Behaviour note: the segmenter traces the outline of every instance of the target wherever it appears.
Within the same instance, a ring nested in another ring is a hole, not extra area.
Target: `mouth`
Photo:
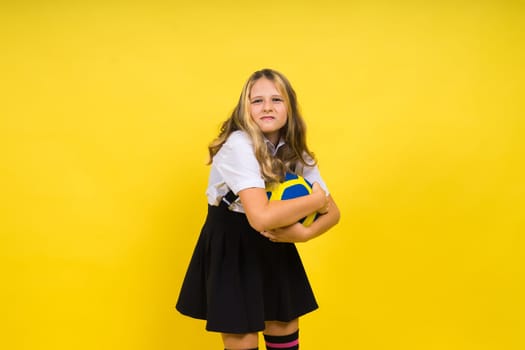
[[[273,116],[262,116],[260,119],[264,121],[267,121],[275,119]]]

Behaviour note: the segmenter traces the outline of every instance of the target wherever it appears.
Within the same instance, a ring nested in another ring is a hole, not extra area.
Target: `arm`
[[[275,242],[304,242],[317,237],[327,231],[338,223],[340,218],[340,212],[335,202],[331,196],[328,197],[327,211],[316,219],[310,226],[306,227],[299,223],[296,223],[289,226],[260,232],[266,237]]]
[[[297,198],[281,201],[268,201],[265,189],[259,188],[249,188],[239,191],[239,196],[250,225],[259,232],[290,225],[297,222],[301,218],[324,208],[327,204],[327,198],[325,193],[318,184],[314,184],[312,190],[312,194]]]

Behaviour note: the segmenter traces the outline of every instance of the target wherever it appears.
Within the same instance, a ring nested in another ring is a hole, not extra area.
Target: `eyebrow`
[[[259,95],[257,95],[249,98],[251,99],[249,100],[257,98],[262,98],[265,96]],[[273,98],[274,97],[285,98],[281,95],[273,95],[269,96]]]

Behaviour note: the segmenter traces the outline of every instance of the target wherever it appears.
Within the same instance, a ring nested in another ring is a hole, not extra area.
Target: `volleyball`
[[[307,195],[312,193],[312,185],[306,179],[301,176],[291,173],[286,173],[284,181],[270,188],[266,189],[268,198],[270,201],[279,200],[284,200],[291,199]],[[298,221],[305,226],[309,226],[317,217],[317,213],[313,213]]]

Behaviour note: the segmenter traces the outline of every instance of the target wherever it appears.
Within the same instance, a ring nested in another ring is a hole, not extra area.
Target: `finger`
[[[324,214],[328,213],[328,212],[330,208],[330,207],[329,203],[325,205],[322,209],[318,211],[320,214]]]
[[[265,231],[261,231],[260,234],[267,238],[271,238],[269,237],[271,236],[269,232]]]
[[[271,241],[275,241],[276,239],[276,237],[268,232],[269,231],[264,231],[260,232],[260,234],[267,238]]]

